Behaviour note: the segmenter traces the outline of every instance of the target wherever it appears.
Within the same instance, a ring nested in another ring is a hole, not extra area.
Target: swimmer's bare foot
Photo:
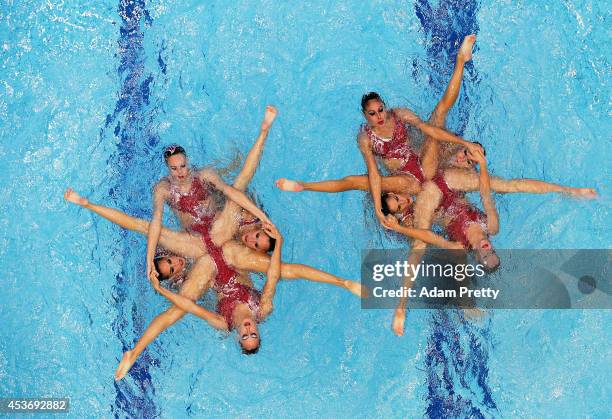
[[[472,58],[472,52],[473,46],[476,40],[476,34],[472,34],[465,37],[460,47],[457,57],[458,60],[462,60],[464,63],[470,61]]]
[[[300,192],[304,190],[303,186],[299,183],[299,182],[283,178],[281,178],[277,180],[276,179],[275,183],[278,188],[284,191],[293,192]]]
[[[133,359],[133,351],[126,351],[123,355],[122,359],[117,369],[116,369],[114,377],[116,382],[123,379],[130,369],[134,363],[136,359]]]
[[[394,333],[398,336],[403,336],[405,319],[406,318],[405,309],[401,308],[400,310],[399,308],[395,310],[394,316],[392,322],[392,329]]]
[[[89,201],[85,198],[81,197],[80,195],[70,188],[67,188],[64,194],[64,198],[68,201],[74,204],[82,206],[85,206],[89,204]]]
[[[567,188],[566,193],[571,196],[578,198],[589,199],[594,199],[598,197],[597,191],[595,189],[591,188]]]
[[[262,122],[261,129],[262,131],[269,130],[272,125],[274,120],[276,117],[278,112],[276,108],[270,105],[269,104],[266,108],[263,121]]]
[[[474,308],[464,308],[463,310],[464,318],[467,320],[479,320],[483,318],[486,314],[484,311],[478,308],[472,307]]]
[[[345,280],[343,284],[345,288],[355,295],[361,298],[367,298],[369,295],[369,289],[361,284],[354,281],[349,280]]]

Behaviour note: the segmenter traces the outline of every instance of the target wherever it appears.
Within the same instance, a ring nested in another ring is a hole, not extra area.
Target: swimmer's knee
[[[438,187],[434,182],[430,181],[427,181],[423,183],[422,188],[422,193],[429,194],[427,195],[441,197],[442,193]]]

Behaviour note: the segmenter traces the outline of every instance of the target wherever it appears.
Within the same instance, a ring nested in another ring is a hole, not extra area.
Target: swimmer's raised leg
[[[598,196],[596,190],[592,188],[578,188],[565,186],[533,179],[504,179],[497,177],[491,177],[491,189],[496,192],[501,193],[530,193],[534,194],[557,193],[563,194],[578,198],[593,199]],[[479,174],[459,169],[447,169],[445,172],[445,181],[451,189],[465,191],[476,191],[479,187]]]
[[[281,277],[285,279],[305,279],[310,281],[324,283],[346,289],[355,295],[364,298],[368,296],[368,290],[357,282],[340,278],[336,276],[309,266],[301,264],[293,264],[281,263]],[[270,262],[270,256],[249,250],[248,253],[241,253],[238,257],[236,252],[231,249],[231,244],[224,246],[224,255],[227,259],[228,263],[234,266],[238,269],[263,273],[267,272]]]
[[[258,166],[263,149],[271,127],[278,113],[277,109],[275,107],[268,105],[265,110],[264,117],[262,122],[260,131],[256,140],[246,157],[242,168],[236,177],[232,186],[240,191],[244,191],[252,179]]]
[[[284,191],[294,192],[309,191],[317,192],[336,193],[354,190],[369,191],[369,184],[367,175],[353,175],[339,179],[315,182],[304,182],[291,180],[283,178],[277,180],[275,183],[278,188]],[[420,184],[413,176],[385,176],[381,178],[381,188],[382,192],[389,192],[417,194],[420,190]]]
[[[118,210],[111,208],[98,205],[92,203],[86,198],[80,196],[77,192],[70,188],[67,188],[64,194],[64,197],[67,201],[80,206],[89,210],[126,229],[143,234],[147,233],[148,224],[145,220],[130,216]]]
[[[116,209],[95,204],[91,202],[86,198],[82,197],[76,192],[70,188],[67,188],[63,196],[67,201],[87,209],[119,226],[146,236],[148,230],[149,222],[143,219],[131,216],[123,212]],[[205,252],[200,239],[187,233],[174,231],[168,228],[162,227],[159,241],[159,245],[173,253],[184,257],[195,258],[202,256]]]
[[[473,46],[476,40],[476,35],[472,34],[465,37],[458,52],[455,65],[452,76],[442,97],[433,111],[429,119],[430,124],[440,128],[444,127],[448,113],[456,101],[460,91],[465,63],[472,59],[472,52]],[[423,173],[426,179],[432,179],[438,169],[439,161],[445,161],[448,157],[449,144],[445,144],[441,150],[437,141],[430,137],[427,137],[421,153],[421,161]],[[443,152],[442,156],[439,155],[441,151]]]
[[[414,214],[415,222],[415,227],[426,230],[430,230],[435,212],[439,205],[442,199],[442,194],[438,187],[431,181],[427,181],[423,186],[423,190],[419,194],[415,202]],[[401,298],[396,307],[392,321],[392,330],[398,336],[402,336],[404,332],[404,326],[406,315],[407,297]],[[424,241],[415,240],[408,258],[408,263],[414,266],[418,265],[424,255],[427,245]],[[403,286],[409,288],[413,287],[415,279],[410,272],[404,279]]]
[[[182,318],[187,313],[175,306],[173,306],[159,315],[151,322],[132,350],[126,351],[123,355],[114,375],[116,381],[123,379],[143,351],[155,338],[169,327]],[[211,285],[212,281],[211,279],[214,272],[210,257],[198,259],[194,265],[188,277],[179,293],[193,301],[197,301],[206,291]]]

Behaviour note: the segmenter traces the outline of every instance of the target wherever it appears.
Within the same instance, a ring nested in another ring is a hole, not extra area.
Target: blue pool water
[[[333,178],[366,171],[354,138],[361,119],[358,100],[365,91],[378,90],[393,105],[409,106],[425,118],[445,88],[460,38],[473,32],[479,35],[473,64],[467,66],[463,91],[449,118],[448,128],[486,145],[492,171],[497,175],[534,177],[571,185],[597,187],[602,197],[595,201],[576,201],[554,196],[498,196],[502,229],[494,241],[501,248],[610,248],[610,90],[609,9],[604,2],[567,0],[546,5],[536,1],[413,0],[380,2],[314,1],[305,4],[198,2],[120,0],[116,2],[4,2],[0,10],[0,156],[3,166],[0,178],[0,252],[4,274],[0,302],[0,396],[70,396],[72,416],[161,417],[205,416],[474,417],[607,417],[612,373],[609,311],[497,311],[478,323],[463,323],[455,312],[409,312],[406,335],[400,340],[389,331],[391,312],[361,310],[358,299],[340,290],[298,282],[280,284],[274,314],[261,328],[264,342],[257,357],[242,357],[234,342],[190,316],[162,335],[143,355],[126,380],[116,385],[112,375],[124,349],[132,347],[151,319],[168,305],[151,290],[144,274],[145,240],[65,203],[61,194],[68,184],[93,200],[141,217],[150,217],[150,187],[165,171],[159,156],[163,145],[177,141],[190,150],[193,163],[229,162],[238,150],[245,152],[253,142],[264,105],[273,103],[281,110],[252,186],[259,200],[286,236],[285,259],[310,264],[347,278],[358,279],[361,248],[400,246],[380,233],[366,212],[367,200],[358,192],[339,195],[282,194],[271,183],[280,176],[307,179]]]

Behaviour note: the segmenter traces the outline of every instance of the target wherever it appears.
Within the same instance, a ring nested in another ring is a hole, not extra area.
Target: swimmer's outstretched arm
[[[269,316],[273,309],[273,301],[276,291],[276,287],[281,275],[281,250],[283,242],[283,238],[279,231],[272,225],[268,224],[264,224],[263,229],[268,235],[276,240],[276,243],[266,275],[267,278],[262,291],[260,303],[261,303],[260,318],[262,320]]]
[[[264,222],[272,223],[271,222],[262,210],[261,210],[247,197],[245,193],[227,184],[213,171],[209,169],[204,169],[199,173],[202,180],[207,181],[211,183],[228,198],[233,201],[241,207],[250,212]]]
[[[441,128],[432,125],[423,121],[413,112],[407,109],[401,108],[394,109],[396,114],[402,121],[411,125],[422,131],[426,135],[436,140],[459,144],[467,148],[469,151],[482,150],[480,146],[474,143],[465,140]]]
[[[204,320],[215,329],[224,330],[229,330],[227,323],[224,317],[205,309],[191,300],[185,297],[175,293],[161,286],[158,279],[153,276],[150,281],[154,289],[169,300],[170,302],[183,311],[188,312]]]
[[[371,141],[365,133],[359,134],[358,142],[360,150],[364,158],[367,167],[368,173],[369,189],[371,192],[375,209],[375,215],[381,224],[383,224],[385,218],[382,212],[381,195],[381,176],[376,163],[372,150]]]
[[[385,222],[385,226],[392,230],[419,241],[445,249],[464,249],[464,246],[460,243],[446,240],[444,237],[434,233],[430,230],[416,228],[400,225],[396,217],[392,215],[387,215]]]
[[[484,154],[480,152],[471,153],[480,166],[480,192],[483,205],[487,218],[487,229],[491,235],[496,235],[499,230],[499,218],[491,193],[490,181],[487,169],[487,163]]]

